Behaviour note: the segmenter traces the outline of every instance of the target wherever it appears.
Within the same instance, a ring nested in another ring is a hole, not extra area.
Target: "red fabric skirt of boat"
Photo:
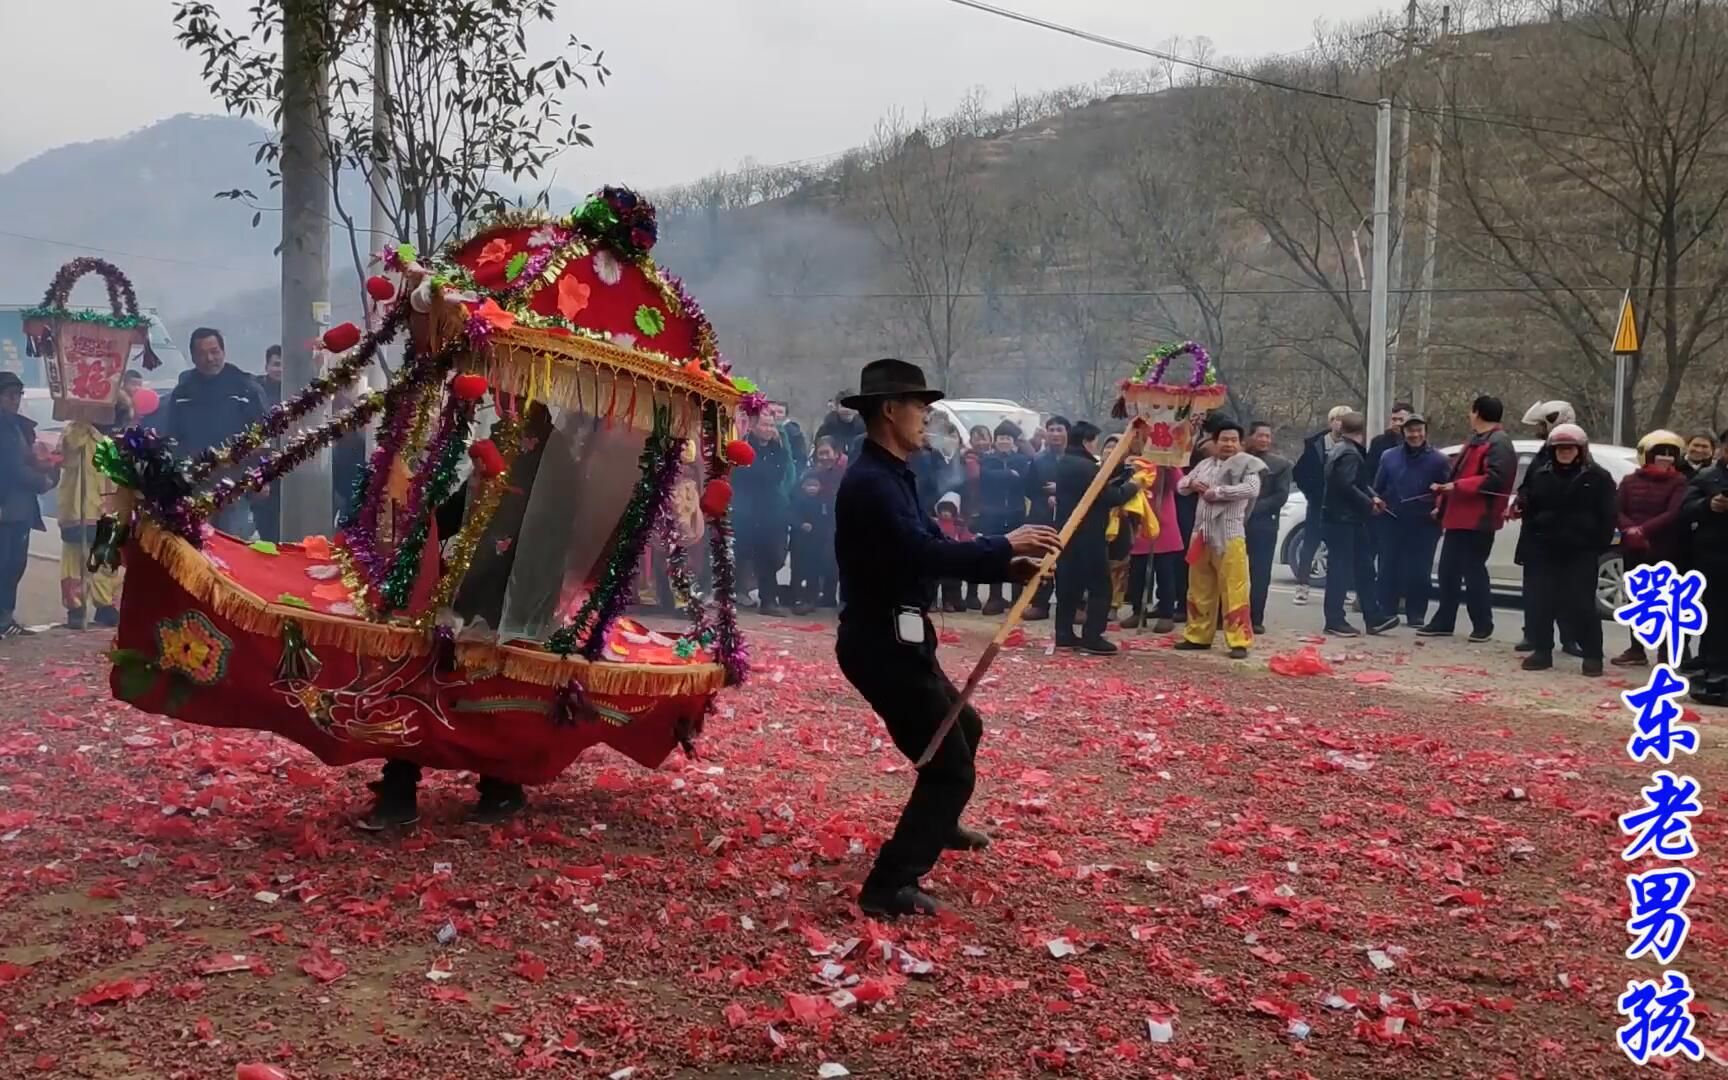
[[[647,767],[657,767],[679,744],[695,735],[724,674],[706,654],[680,658],[667,641],[624,619],[608,638],[607,654],[632,662],[567,660],[535,648],[460,642],[453,665],[443,671],[425,633],[409,627],[374,624],[354,614],[327,544],[249,545],[217,533],[200,549],[147,524],[126,551],[127,588],[116,644],[111,684],[116,696],[148,711],[207,726],[271,731],[300,744],[329,765],[395,757],[434,768],[471,770],[518,783],[549,782],[589,746],[605,743]],[[561,692],[572,699],[568,710],[554,707]]]

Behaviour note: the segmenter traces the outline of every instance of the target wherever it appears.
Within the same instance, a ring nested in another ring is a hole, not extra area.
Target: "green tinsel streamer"
[[[436,510],[454,491],[458,467],[466,451],[474,410],[473,403],[456,403],[453,407],[459,410],[452,422],[454,426],[443,452],[426,483],[426,493],[416,519],[400,544],[380,590],[384,610],[400,609],[406,606],[413,584],[419,573],[421,556]]]
[[[579,639],[601,613],[610,608],[613,596],[633,582],[642,547],[631,540],[645,535],[655,514],[656,478],[659,463],[674,442],[663,421],[665,414],[657,409],[654,431],[647,440],[640,456],[638,478],[630,501],[614,534],[617,539],[595,587],[575,616],[555,631],[545,644],[548,650],[564,657],[575,651]]]

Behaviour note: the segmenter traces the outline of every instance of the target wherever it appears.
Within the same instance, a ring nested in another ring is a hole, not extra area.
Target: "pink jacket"
[[[1154,488],[1148,494],[1148,498],[1155,498],[1159,529],[1159,534],[1155,541],[1146,539],[1144,533],[1137,538],[1132,549],[1133,554],[1165,554],[1184,551],[1176,510],[1176,488],[1185,472],[1180,467],[1160,466]]]

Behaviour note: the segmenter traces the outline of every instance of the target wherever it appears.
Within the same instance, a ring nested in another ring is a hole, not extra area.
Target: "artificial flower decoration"
[[[165,671],[178,673],[197,685],[208,686],[217,683],[225,674],[228,659],[232,651],[232,642],[215,627],[201,612],[192,611],[177,619],[167,619],[157,625],[156,635],[159,652],[158,665]]]
[[[651,338],[661,333],[665,327],[665,316],[657,309],[647,305],[641,305],[635,313],[635,325],[646,336]]]
[[[608,286],[617,285],[622,278],[623,268],[620,262],[610,251],[600,250],[595,253],[592,259],[592,267],[596,275],[602,283]]]
[[[558,231],[548,224],[534,230],[528,238],[527,243],[530,248],[540,248],[550,246],[556,243],[559,237]]]
[[[588,305],[591,294],[590,286],[571,277],[564,277],[558,283],[557,301],[558,311],[565,319],[573,321]]]
[[[529,256],[526,252],[519,252],[510,257],[506,267],[505,278],[506,282],[515,282],[520,276],[527,265]]]
[[[484,245],[478,257],[478,265],[482,267],[503,263],[511,257],[512,251],[511,246],[507,240],[502,238],[496,238]]]
[[[503,308],[490,296],[481,301],[475,310],[475,315],[494,330],[506,330],[514,327],[517,321],[516,316]]]

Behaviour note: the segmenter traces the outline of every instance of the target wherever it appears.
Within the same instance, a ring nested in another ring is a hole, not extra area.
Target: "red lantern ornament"
[[[354,347],[361,339],[361,330],[351,321],[327,329],[322,338],[322,343],[325,349],[334,353],[342,353]]]
[[[389,279],[380,275],[375,275],[368,278],[365,284],[366,293],[375,301],[381,303],[391,299],[395,294],[395,287]]]
[[[495,477],[505,472],[505,462],[501,452],[491,439],[476,441],[469,449],[469,455],[477,472],[487,478]]]
[[[699,508],[706,518],[715,518],[723,516],[729,507],[733,492],[730,484],[726,479],[716,478],[707,483],[699,501]]]
[[[736,439],[728,442],[724,449],[725,458],[732,465],[736,467],[747,467],[753,464],[756,456],[753,448],[746,440]]]
[[[451,391],[458,399],[466,401],[479,401],[488,390],[488,382],[482,375],[468,373],[458,375],[451,381]]]

